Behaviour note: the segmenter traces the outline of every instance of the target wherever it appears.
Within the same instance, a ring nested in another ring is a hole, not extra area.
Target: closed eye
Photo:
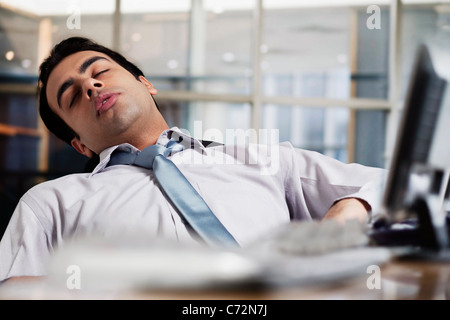
[[[72,99],[70,103],[69,108],[71,108],[76,99],[80,93],[80,91],[79,91],[77,92],[76,92]]]
[[[92,77],[95,78],[96,78],[100,75],[110,70],[111,69],[106,69],[104,70],[103,70],[97,73]]]

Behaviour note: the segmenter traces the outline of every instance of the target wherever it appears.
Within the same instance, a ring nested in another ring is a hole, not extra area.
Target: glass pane
[[[251,94],[251,86],[252,64],[251,52],[255,34],[253,28],[253,22],[254,0],[227,1],[205,0],[202,8],[193,7],[191,14],[203,18],[195,20],[191,25],[191,34],[190,67],[189,74],[193,79],[191,83],[191,90],[198,92],[225,94],[229,93],[238,94]]]
[[[115,0],[97,0],[93,1],[89,0],[35,0],[32,1],[28,0],[1,0],[0,2],[8,7],[12,8],[16,11],[42,17],[46,16],[65,15],[66,19],[72,21],[72,18],[79,13],[83,15],[99,14],[103,14],[107,13],[110,14],[114,12],[115,4]]]
[[[355,112],[355,134],[354,157],[354,161],[360,164],[382,168],[386,166],[385,152],[386,146],[386,131],[387,111],[371,110],[360,110]]]
[[[51,20],[52,26],[51,34],[52,45],[59,43],[63,39],[74,36],[80,36],[89,38],[107,47],[112,47],[113,43],[113,18],[115,7],[115,0],[85,1],[74,2],[69,0],[64,1],[52,1],[58,2],[58,6],[61,6],[61,10],[54,13],[51,11],[42,15],[42,19],[47,17]],[[45,6],[50,9],[52,5],[56,6],[56,4],[52,3]]]
[[[402,14],[402,49],[402,97],[405,97],[408,87],[410,77],[417,48],[420,44],[425,43],[430,46],[433,50],[441,50],[450,56],[450,4],[429,4],[425,3],[415,5],[409,4],[405,4]]]
[[[185,102],[164,100],[160,100],[156,97],[158,106],[162,114],[168,123],[169,127],[176,126],[181,129],[186,131],[196,138],[200,139],[211,140],[222,143],[226,143],[227,130],[235,130],[240,129],[247,130],[250,126],[250,121],[251,117],[249,104],[240,104],[216,102]]]
[[[356,41],[355,58],[353,62],[353,69],[351,78],[353,87],[352,86],[351,96],[362,98],[381,99],[388,99],[389,89],[389,81],[388,77],[390,44],[389,42],[390,32],[390,11],[388,7],[379,6],[379,29],[371,29],[367,27],[368,20],[370,16],[367,13],[367,8],[353,9],[357,21],[355,25]]]
[[[39,37],[44,37],[40,40],[44,42],[50,40],[51,46],[68,37],[73,36],[84,36],[92,39],[106,46],[111,46],[113,33],[113,15],[115,8],[115,0],[101,0],[93,1],[81,0],[77,1],[65,0],[38,0],[34,1],[18,0],[1,0],[0,3],[13,10],[5,9],[0,9],[7,12],[14,17],[5,20],[2,16],[1,23],[9,26],[1,29],[8,33],[8,38],[13,38],[16,42],[20,40],[20,50],[24,52],[20,62],[22,66],[37,73],[37,57]],[[49,28],[44,28],[43,23],[45,19],[50,19],[51,24]],[[13,32],[8,31],[9,27]]]
[[[368,5],[350,7],[344,3],[336,1],[326,6],[319,4],[315,8],[313,2],[289,0],[279,2],[265,0],[263,42],[261,49],[262,57],[261,66],[264,78],[263,93],[270,96],[283,95],[306,97],[323,97],[337,99],[346,99],[355,95],[352,91],[352,80],[359,83],[366,83],[372,86],[375,80],[382,91],[376,96],[385,98],[387,88],[385,84],[388,66],[389,9],[384,6],[377,6],[377,20],[380,24],[380,29],[371,29],[368,25],[368,20],[371,16],[367,11]]]
[[[7,8],[0,8],[0,82],[23,82],[28,77],[37,75],[38,66],[37,55],[39,18],[30,14],[21,14]]]
[[[379,29],[375,28],[367,28],[368,16],[366,8],[361,8],[355,11],[357,19],[357,58],[354,64],[355,71],[352,75],[352,80],[351,95],[359,98],[382,99],[388,99],[389,89],[388,68],[389,70],[389,54],[390,50],[389,43],[390,31],[389,8],[380,6],[379,17]],[[376,110],[356,110],[354,113],[355,125],[354,132],[355,142],[353,147],[354,155],[353,161],[365,165],[377,167],[385,167],[385,158],[386,134],[385,136],[387,112]]]
[[[113,15],[115,8],[115,0],[84,1],[39,0],[33,1],[16,1],[1,0],[0,17],[0,39],[1,43],[0,76],[0,82],[8,84],[24,84],[32,87],[36,85],[39,63],[38,59],[44,58],[47,53],[41,52],[42,56],[38,57],[40,49],[49,48],[65,38],[72,36],[85,36],[111,47],[113,32]],[[37,170],[38,148],[41,139],[34,133],[29,134],[1,135],[0,149],[5,156],[2,160],[2,170],[21,172],[25,170],[34,178]],[[12,94],[6,93],[0,95],[0,123],[25,128],[36,129],[38,121],[36,96],[25,91]],[[49,161],[48,166],[53,173],[69,173],[83,171],[86,158],[80,155],[69,146],[50,135]]]
[[[153,0],[151,1],[123,1],[121,7],[123,12],[122,17],[121,50],[129,57],[133,59],[152,80],[155,87],[161,90],[191,90],[197,92],[247,94],[251,87],[251,61],[250,56],[251,48],[253,0],[229,1],[194,1],[191,8],[191,0],[179,0],[167,2]]]
[[[125,56],[137,64],[158,90],[187,90],[186,78],[188,65],[189,32],[190,0],[159,1],[155,0],[145,1],[121,1],[122,20],[120,49]]]
[[[262,115],[262,129],[279,129],[279,141],[289,141],[296,147],[316,151],[327,155],[344,162],[348,161],[347,148],[347,139],[349,112],[349,108],[324,108],[293,106],[271,105],[268,104],[263,106]]]

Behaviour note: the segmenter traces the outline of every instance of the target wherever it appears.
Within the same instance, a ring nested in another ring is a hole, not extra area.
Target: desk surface
[[[375,282],[372,273],[357,276],[330,284],[312,285],[297,285],[259,289],[219,290],[173,290],[167,291],[157,290],[114,292],[103,293],[83,292],[83,290],[73,290],[65,292],[54,292],[47,290],[42,285],[42,279],[38,280],[33,279],[17,280],[5,283],[0,289],[0,299],[127,299],[212,300],[218,299],[225,300],[245,300],[249,299],[262,300],[300,300],[304,299],[329,300],[407,300],[415,299],[426,300],[439,300],[450,299],[450,263],[423,261],[415,261],[393,260],[383,265],[379,270],[380,282]]]
[[[450,264],[418,261],[392,261],[380,268],[381,279],[379,288],[368,278],[373,274],[369,274],[348,279],[328,285],[324,284],[286,287],[255,290],[230,291],[178,292],[150,292],[134,293],[129,296],[134,299],[224,299],[293,300],[311,299],[320,300],[408,300],[412,299],[429,300],[445,300],[450,299]],[[367,286],[369,281],[371,285],[372,289]]]

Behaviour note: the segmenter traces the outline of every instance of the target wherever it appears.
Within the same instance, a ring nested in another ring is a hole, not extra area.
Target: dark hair
[[[50,108],[46,94],[47,82],[50,74],[59,63],[65,58],[75,53],[82,51],[95,51],[103,53],[107,55],[122,67],[127,70],[138,79],[143,73],[140,69],[120,54],[89,39],[81,37],[71,37],[62,41],[53,48],[48,58],[46,58],[40,66],[40,73],[38,81],[38,86],[37,90],[39,102],[39,113],[44,123],[49,130],[59,138],[70,145],[71,141],[74,137],[79,138],[78,134],[70,127]]]

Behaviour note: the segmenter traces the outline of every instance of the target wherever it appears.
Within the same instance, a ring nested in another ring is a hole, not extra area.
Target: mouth
[[[119,94],[114,92],[106,92],[104,93],[100,93],[94,101],[95,107],[95,109],[97,113],[97,115],[100,115],[105,112],[112,108],[116,102],[118,98]]]

